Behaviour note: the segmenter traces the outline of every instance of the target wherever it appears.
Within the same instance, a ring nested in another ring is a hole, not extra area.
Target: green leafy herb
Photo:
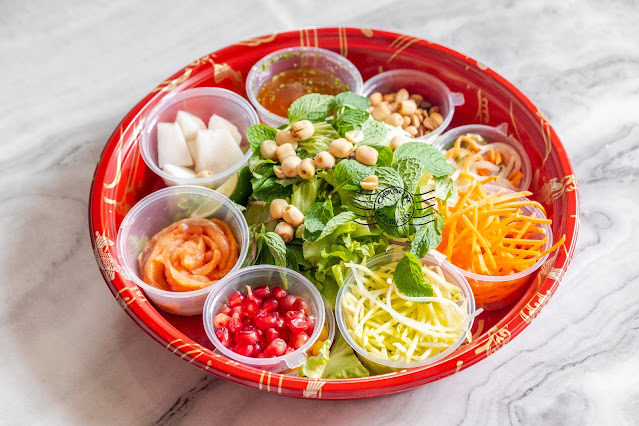
[[[252,193],[252,183],[251,185],[252,174],[248,167],[243,167],[238,173],[238,180],[235,188],[229,198],[230,199],[237,204],[244,206],[248,203],[248,200]]]
[[[370,375],[369,371],[365,368],[354,353],[352,349],[338,331],[336,334],[336,338],[329,356],[329,360],[322,372],[322,378],[338,379],[360,377],[366,377]]]
[[[286,182],[284,186],[277,178],[269,176],[270,177],[263,177],[253,181],[253,192],[252,196],[255,201],[263,201],[269,203],[278,198],[285,199],[291,196],[293,189],[293,185]]]
[[[388,132],[388,128],[384,125],[385,124],[375,120],[370,119],[361,124],[361,129],[364,133],[364,137],[363,141],[356,145],[373,145],[382,143],[386,139]]]
[[[429,250],[437,248],[442,241],[442,237],[441,233],[443,228],[444,218],[433,214],[429,216],[414,220],[414,222],[421,222],[418,227],[416,223],[416,233],[411,245],[410,253],[414,254],[416,257],[421,258],[427,254]]]
[[[320,122],[318,123],[314,123],[315,130],[313,136],[303,141],[299,141],[299,148],[297,151],[297,155],[303,158],[313,157],[322,151],[328,151],[330,143],[341,136],[328,122]]]
[[[288,111],[288,114],[290,123],[294,123],[301,120],[309,120],[313,122],[320,122],[325,120],[331,113],[335,105],[334,96],[318,94],[310,94],[301,97],[292,103]]]
[[[394,151],[395,162],[405,158],[411,158],[415,159],[421,163],[423,171],[437,177],[445,176],[453,173],[454,171],[453,167],[449,164],[444,155],[437,149],[427,144],[420,142],[407,142]]]
[[[265,125],[261,124],[257,124],[249,127],[246,132],[246,136],[254,153],[259,153],[262,142],[266,140],[275,140],[277,130]]]
[[[391,149],[387,146],[373,145],[375,146],[371,146],[378,151],[378,160],[376,166],[386,167],[387,166],[391,166],[393,158],[393,153]]]
[[[422,163],[414,158],[402,158],[392,165],[396,171],[397,170],[403,181],[405,189],[412,194],[416,192],[417,185],[423,174]]]
[[[366,121],[369,117],[369,113],[366,110],[350,109],[343,113],[338,115],[335,124],[340,134],[343,135],[347,132],[354,129],[358,126]]]
[[[323,180],[314,175],[311,179],[302,180],[300,183],[296,184],[293,190],[290,203],[299,209],[302,213],[306,215],[309,209],[317,199]]]
[[[313,204],[305,215],[303,236],[304,240],[312,242],[315,241],[319,238],[327,224],[333,217],[333,206],[329,199],[323,202],[317,202]]]
[[[454,202],[457,197],[457,190],[456,185],[453,179],[449,176],[442,177],[434,177],[435,185],[435,189],[432,196],[441,200],[446,201],[450,200]]]
[[[336,108],[342,107],[346,107],[361,110],[367,110],[371,103],[369,99],[367,98],[352,92],[343,92],[335,96],[335,104]]]
[[[422,266],[418,258],[412,253],[408,252],[398,263],[393,274],[393,279],[399,291],[410,297],[432,297],[434,293],[432,288],[425,280],[422,269]]]
[[[354,221],[357,217],[354,213],[350,212],[342,212],[334,217],[326,223],[325,227],[322,231],[318,239],[321,239],[327,236],[336,232],[340,226],[347,224]]]
[[[279,266],[286,267],[287,265],[286,259],[287,253],[286,245],[281,237],[277,233],[273,232],[267,232],[259,236],[267,247],[275,262],[275,265]]]
[[[366,177],[375,174],[375,169],[376,168],[364,165],[354,160],[341,160],[334,169],[333,178],[338,187],[350,190],[360,190],[360,182]]]

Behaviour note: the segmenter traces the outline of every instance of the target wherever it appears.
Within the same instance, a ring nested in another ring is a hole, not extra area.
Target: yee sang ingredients
[[[328,95],[335,95],[342,92],[348,91],[349,87],[339,78],[325,71],[317,69],[290,69],[282,72],[273,76],[262,85],[258,93],[257,98],[258,102],[270,112],[282,117],[286,117],[288,109],[295,100],[305,95],[314,93]]]
[[[460,191],[459,199],[454,206],[444,205],[443,209],[445,220],[441,243],[438,248],[455,265],[467,271],[483,275],[502,276],[518,273],[532,267],[536,262],[562,245],[565,240],[565,235],[553,246],[544,250],[549,236],[544,236],[545,230],[539,225],[552,225],[552,220],[543,217],[545,210],[538,202],[523,198],[533,194],[527,191],[507,193],[504,189],[489,194],[483,183],[473,179],[467,189]],[[541,213],[525,214],[522,207],[536,207]],[[492,181],[494,177],[486,181]]]
[[[432,289],[431,296],[409,297],[400,290],[394,277],[398,262],[394,262],[387,265],[370,269],[360,264],[348,264],[352,269],[355,281],[349,284],[349,288],[341,300],[346,327],[353,340],[372,357],[395,362],[412,362],[424,360],[443,352],[458,341],[460,337],[466,333],[470,319],[467,313],[466,301],[460,289],[448,281],[438,266],[420,266],[425,281]]]
[[[217,219],[203,219],[187,218],[172,224],[155,235],[147,244],[138,257],[139,266],[143,281],[152,286],[162,290],[181,292],[198,290],[209,286],[225,276],[237,262],[239,255],[239,246],[229,226],[224,222]]]
[[[244,154],[240,147],[242,136],[237,127],[226,119],[215,114],[210,117],[207,127],[200,117],[185,111],[178,111],[176,115],[176,121],[171,123],[161,122],[157,124],[158,156],[158,165],[164,172],[175,177],[188,179],[201,178],[221,173],[243,159]]]
[[[302,299],[290,294],[280,287],[275,287],[271,290],[266,284],[253,289],[248,285],[246,293],[235,291],[228,298],[227,302],[214,318],[215,334],[222,345],[240,355],[257,358],[267,358],[280,356],[290,353],[304,345],[313,333],[315,326],[315,318],[308,303]]]
[[[443,116],[439,112],[439,106],[434,106],[419,94],[410,94],[404,87],[397,92],[393,93],[383,94],[379,92],[372,93],[369,97],[371,104],[369,111],[375,120],[384,122],[392,126],[400,127],[406,131],[411,137],[420,137],[429,133],[434,130],[442,124],[444,120]]]
[[[495,184],[513,190],[519,190],[523,176],[522,159],[514,148],[505,143],[495,142],[489,143],[478,134],[467,134],[458,138],[455,142],[454,146],[446,151],[446,159],[457,169],[476,178],[496,177]],[[461,185],[465,182],[457,182]]]

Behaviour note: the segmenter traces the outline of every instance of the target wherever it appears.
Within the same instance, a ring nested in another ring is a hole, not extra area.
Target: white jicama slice
[[[241,150],[228,130],[224,129],[220,130],[200,130],[197,135],[196,142],[196,174],[204,170],[208,170],[216,174],[223,172],[232,166],[243,158],[244,154]]]
[[[194,141],[197,135],[197,130],[204,130],[207,128],[205,124],[201,118],[193,114],[179,110],[176,115],[176,121],[179,125],[181,129],[185,139],[187,142]]]
[[[163,168],[167,163],[179,166],[193,166],[193,161],[180,127],[176,122],[169,123],[159,122],[157,126],[158,152],[158,159],[159,167]]]
[[[224,129],[228,130],[238,145],[242,142],[242,136],[238,129],[234,124],[222,117],[214,114],[210,117],[208,125],[209,130],[220,130]]]
[[[178,166],[168,163],[166,163],[163,168],[163,171],[170,175],[178,178],[182,178],[191,179],[196,177],[195,172],[191,169],[186,167]]]

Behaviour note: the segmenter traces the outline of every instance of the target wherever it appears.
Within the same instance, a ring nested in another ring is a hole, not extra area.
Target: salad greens
[[[300,368],[299,375],[314,378],[330,378],[337,379],[369,376],[369,372],[362,364],[346,341],[338,331],[336,334],[336,338],[331,351],[331,344],[330,340],[325,341],[319,355],[311,357]]]

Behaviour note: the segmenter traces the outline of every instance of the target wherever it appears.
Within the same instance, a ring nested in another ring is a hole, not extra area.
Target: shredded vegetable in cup
[[[342,297],[338,297],[338,312],[338,323],[342,332],[357,352],[373,361],[386,366],[404,368],[423,365],[445,357],[459,346],[466,339],[471,340],[470,329],[473,319],[480,311],[474,311],[474,302],[470,289],[462,276],[458,277],[464,284],[451,282],[450,274],[443,271],[441,267],[435,264],[422,265],[422,272],[426,281],[433,288],[433,297],[408,297],[399,290],[393,278],[398,262],[394,261],[377,266],[369,261],[370,269],[363,265],[350,263],[345,266],[351,268],[353,279],[345,281]],[[389,254],[377,257],[390,259]]]

